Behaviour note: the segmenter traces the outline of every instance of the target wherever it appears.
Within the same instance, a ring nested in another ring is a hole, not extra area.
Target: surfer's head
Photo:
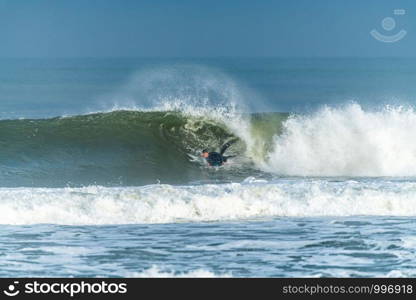
[[[207,158],[209,155],[208,151],[205,149],[203,150],[202,151],[201,156],[205,158]]]

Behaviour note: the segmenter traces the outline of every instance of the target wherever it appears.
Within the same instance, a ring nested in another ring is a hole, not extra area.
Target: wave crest
[[[359,104],[350,104],[340,108],[325,107],[316,113],[308,115],[294,115],[283,123],[283,134],[274,137],[273,150],[268,156],[267,164],[262,164],[265,170],[287,175],[314,176],[416,176],[416,113],[413,108],[395,107],[387,107],[377,111],[364,111]]]

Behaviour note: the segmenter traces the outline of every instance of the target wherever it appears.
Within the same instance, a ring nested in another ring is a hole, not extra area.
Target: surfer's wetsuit
[[[231,142],[228,142],[222,146],[219,153],[217,152],[210,152],[209,151],[208,156],[206,159],[209,165],[212,166],[220,166],[224,164],[227,160],[229,158],[234,157],[232,156],[225,156],[223,155],[224,153],[227,149],[234,141],[229,141]]]

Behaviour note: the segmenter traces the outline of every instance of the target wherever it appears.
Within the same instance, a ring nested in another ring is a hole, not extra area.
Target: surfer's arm
[[[234,143],[238,140],[237,139],[233,139],[235,140],[232,140],[226,143],[222,146],[220,150],[220,154],[223,155],[226,150]]]

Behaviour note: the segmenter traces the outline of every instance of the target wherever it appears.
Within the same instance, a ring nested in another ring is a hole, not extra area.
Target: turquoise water
[[[315,58],[289,59],[280,58],[143,59],[0,59],[0,222],[1,276],[172,276],[203,277],[220,276],[243,277],[344,276],[348,277],[415,276],[414,221],[416,214],[416,113],[413,108],[416,73],[416,59]],[[237,156],[222,168],[210,169],[198,155],[203,148],[217,149],[229,139],[238,139],[226,153]]]

